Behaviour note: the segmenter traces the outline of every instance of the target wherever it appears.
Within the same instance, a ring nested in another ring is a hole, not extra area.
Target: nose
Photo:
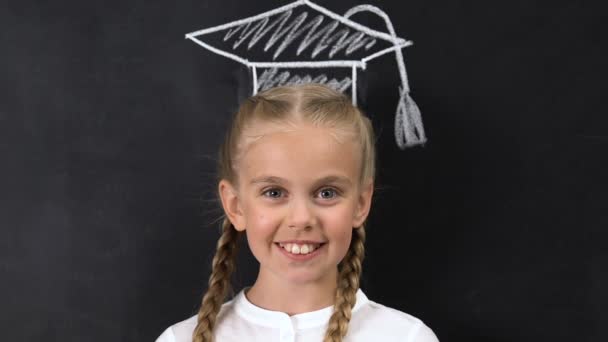
[[[289,210],[287,218],[288,223],[288,227],[292,228],[301,229],[309,229],[314,226],[316,221],[314,208],[313,208],[311,203],[305,199],[294,199],[289,206]]]

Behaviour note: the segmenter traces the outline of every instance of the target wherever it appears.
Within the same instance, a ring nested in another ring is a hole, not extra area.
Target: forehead
[[[252,180],[270,176],[282,178],[289,182],[311,182],[329,176],[337,176],[347,178],[354,184],[358,176],[361,155],[351,136],[343,134],[332,128],[318,127],[306,124],[297,125],[283,126],[279,128],[267,126],[263,129],[251,130],[246,138],[250,141],[244,148],[239,170],[239,178],[246,184]]]

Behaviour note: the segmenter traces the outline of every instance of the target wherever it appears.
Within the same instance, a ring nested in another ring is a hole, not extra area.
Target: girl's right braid
[[[212,271],[208,285],[208,289],[203,298],[201,306],[198,313],[198,323],[193,333],[193,342],[213,342],[213,333],[217,317],[225,298],[231,287],[231,276],[235,266],[235,260],[238,238],[241,233],[235,229],[229,220],[225,217],[222,227],[223,232],[217,243],[216,253],[212,262]]]

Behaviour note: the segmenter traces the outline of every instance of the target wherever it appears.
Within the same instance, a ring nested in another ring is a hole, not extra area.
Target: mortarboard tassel
[[[421,114],[417,105],[411,97],[408,90],[400,87],[400,98],[395,118],[395,136],[398,147],[402,149],[416,145],[423,144],[426,142],[426,138],[421,118]]]

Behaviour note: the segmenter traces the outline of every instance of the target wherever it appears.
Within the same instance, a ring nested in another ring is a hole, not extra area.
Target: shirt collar
[[[298,314],[290,316],[283,312],[264,309],[253,304],[245,297],[245,291],[250,287],[246,287],[239,292],[234,300],[234,304],[237,314],[249,321],[259,325],[276,328],[285,324],[290,324],[295,330],[317,327],[327,324],[333,312],[333,305],[317,310]],[[352,311],[353,313],[368,302],[368,298],[359,287],[356,294],[356,303]]]

